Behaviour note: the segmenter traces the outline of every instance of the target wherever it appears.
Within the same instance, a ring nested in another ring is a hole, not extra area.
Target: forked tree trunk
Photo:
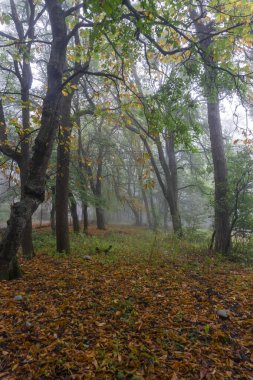
[[[151,162],[162,190],[164,196],[168,204],[172,220],[173,231],[177,236],[182,237],[183,233],[181,219],[178,207],[178,201],[177,178],[177,168],[174,147],[173,136],[169,136],[171,137],[167,137],[168,141],[166,141],[166,147],[169,163],[167,163],[161,142],[158,137],[156,141],[156,145],[158,150],[159,159],[164,175],[164,181],[162,178],[151,150],[147,141],[143,140],[146,148],[150,156]]]
[[[48,89],[43,104],[40,130],[35,140],[33,151],[33,155],[29,164],[29,175],[20,202],[15,203],[12,207],[7,229],[1,244],[0,251],[0,280],[7,280],[18,277],[20,273],[17,262],[16,254],[21,243],[22,235],[26,224],[29,220],[34,212],[43,201],[44,197],[46,177],[46,172],[51,154],[56,130],[58,123],[59,99],[61,95],[61,88],[63,72],[65,66],[67,39],[67,32],[64,13],[59,0],[45,0],[46,5],[49,15],[52,31],[53,39],[51,47],[51,52],[47,68],[48,76]]]
[[[164,182],[161,176],[153,155],[150,148],[146,138],[141,137],[144,144],[150,156],[151,162],[162,190],[163,194],[165,198],[168,203],[172,219],[173,229],[174,233],[178,236],[182,238],[183,232],[180,214],[178,204],[177,174],[177,168],[176,157],[174,147],[174,138],[173,134],[169,135],[165,133],[167,135],[165,139],[166,150],[167,156],[167,161],[165,155],[164,150],[159,137],[155,140],[158,151],[159,159],[161,166],[163,170],[164,178]],[[145,106],[145,97],[142,91],[141,84],[139,79],[135,67],[133,73],[139,91],[144,104]],[[134,130],[134,128],[128,127],[129,130]]]

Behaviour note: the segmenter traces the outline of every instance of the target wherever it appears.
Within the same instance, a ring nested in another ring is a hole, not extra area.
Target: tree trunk
[[[168,156],[169,164],[167,164],[161,141],[157,138],[156,143],[160,162],[164,173],[165,181],[162,180],[160,173],[153,156],[150,148],[147,142],[144,142],[150,156],[152,165],[157,176],[157,178],[163,192],[164,196],[168,203],[172,220],[173,230],[176,235],[180,237],[183,235],[182,226],[178,205],[177,182],[177,172],[176,161],[175,156],[174,145],[173,141],[166,142],[167,156]],[[173,137],[169,137],[169,139],[173,140]]]
[[[76,100],[76,107],[75,105],[77,115],[76,117],[76,121],[78,128],[78,148],[77,152],[78,156],[78,164],[80,171],[80,180],[84,191],[87,193],[87,189],[88,185],[87,183],[87,179],[84,173],[85,169],[85,165],[83,163],[83,147],[82,143],[81,124],[80,111],[78,94],[77,93]],[[86,201],[82,201],[82,205],[83,225],[83,233],[88,234],[88,205]]]
[[[165,231],[168,227],[168,205],[166,201],[166,199],[164,203],[163,218],[163,227]]]
[[[177,175],[177,165],[175,152],[174,147],[174,138],[173,134],[169,135],[165,131],[165,143],[168,162],[167,163],[166,159],[162,144],[159,136],[155,142],[158,150],[159,160],[164,174],[165,180],[163,181],[153,155],[146,138],[141,137],[144,144],[150,156],[151,162],[155,172],[165,198],[167,200],[172,218],[173,230],[176,235],[180,237],[183,235],[182,225],[178,205]],[[139,79],[135,67],[133,73],[139,91],[145,107],[145,99],[144,95],[142,91],[141,84]],[[129,126],[128,129],[135,130]]]
[[[141,221],[140,214],[139,210],[135,209],[134,207],[135,206],[131,207],[131,209],[134,215],[135,221],[135,226],[141,226]]]
[[[98,127],[98,131],[100,142],[100,144],[98,150],[97,167],[96,180],[96,184],[94,189],[94,183],[91,187],[93,190],[94,195],[97,197],[97,203],[100,204],[102,199],[102,178],[103,164],[103,160],[104,148],[102,144],[102,139],[101,139],[103,119],[102,119]],[[97,226],[98,229],[105,229],[105,225],[104,208],[103,210],[99,204],[96,208],[96,212]]]
[[[29,260],[35,256],[35,254],[32,237],[32,217],[30,217],[25,226],[22,237],[22,250],[24,258]]]
[[[88,232],[88,206],[87,204],[83,202],[82,205],[83,221],[83,231],[86,235]]]
[[[175,207],[174,209],[170,208],[171,215],[172,221],[173,229],[177,236],[180,237],[182,236],[182,227],[181,218],[178,209]]]
[[[72,218],[73,224],[73,230],[75,233],[79,233],[80,231],[80,227],[78,218],[77,207],[77,203],[72,192],[69,193],[70,206],[70,210]]]
[[[72,131],[73,123],[71,119],[71,105],[74,93],[73,91],[67,95],[62,97],[61,106],[61,117],[58,136],[57,161],[56,192],[55,205],[56,203],[56,248],[58,252],[70,253],[69,231],[68,212],[69,182],[70,151],[70,140]],[[75,66],[76,73],[79,69],[79,73],[72,79],[71,84],[77,86],[77,85],[83,73],[77,63]],[[75,38],[76,46],[79,41],[78,37]],[[73,220],[75,223],[79,221]]]
[[[21,98],[22,100],[22,125],[24,133],[21,144],[21,148],[22,158],[20,166],[21,193],[21,197],[25,196],[24,195],[24,191],[28,177],[29,164],[30,154],[30,148],[29,137],[25,138],[25,136],[30,127],[29,90],[28,88],[22,90]],[[35,256],[32,238],[32,215],[28,220],[23,232],[22,239],[22,251],[23,255],[26,259],[30,259]]]
[[[57,125],[58,125],[58,115],[59,101],[61,94],[61,88],[63,72],[66,58],[67,32],[65,21],[65,15],[58,0],[45,0],[46,6],[48,11],[52,29],[53,40],[51,46],[51,52],[47,68],[48,76],[48,87],[42,108],[41,126],[33,147],[33,155],[29,163],[29,175],[24,189],[24,193],[20,201],[12,206],[10,217],[8,222],[8,226],[0,247],[0,279],[8,280],[13,278],[17,278],[20,274],[18,267],[16,255],[21,242],[23,231],[27,222],[39,205],[43,202],[45,189],[46,177],[46,172],[51,154]]]
[[[148,226],[151,230],[152,228],[152,223],[150,209],[149,207],[147,195],[144,188],[143,189],[143,185],[142,183],[140,184],[141,188],[142,196],[144,203],[147,219],[148,225]]]
[[[217,78],[214,59],[212,53],[212,35],[215,31],[215,24],[208,22],[205,23],[195,9],[190,9],[190,16],[194,23],[203,53],[204,58],[205,76],[205,86],[207,102],[208,116],[208,121],[210,136],[214,173],[215,191],[215,251],[219,252],[228,253],[231,246],[231,233],[229,215],[229,211],[227,201],[228,190],[227,167],[222,132],[222,127],[220,118],[219,95],[216,83]]]
[[[68,214],[69,180],[69,166],[70,160],[69,141],[72,129],[72,124],[70,118],[72,96],[68,95],[62,99],[61,110],[61,119],[58,136],[57,159],[56,189],[55,201],[56,215],[56,251],[63,253],[70,253],[69,228]]]
[[[102,208],[98,207],[96,207],[96,214],[97,228],[101,230],[105,230],[105,225],[104,210]]]
[[[18,278],[21,274],[18,264],[16,255],[19,247],[21,243],[24,229],[35,208],[36,200],[33,198],[27,197],[23,197],[20,202],[14,203],[11,209],[11,213],[10,218],[7,224],[7,228],[0,246],[0,280],[10,280],[16,278]]]
[[[178,192],[177,181],[178,183],[177,176],[177,166],[175,150],[174,145],[174,138],[173,134],[166,136],[166,149],[167,155],[169,162],[169,167],[171,180],[171,184],[172,185],[168,184],[168,194],[169,202],[168,200],[172,221],[173,229],[175,233],[176,233],[178,237],[182,237],[183,233],[182,227],[181,218],[178,206]]]
[[[155,231],[158,227],[158,217],[157,215],[155,206],[153,197],[153,193],[151,189],[150,188],[149,194],[150,198],[150,202],[152,215],[152,227]]]
[[[212,154],[214,171],[215,189],[215,251],[219,252],[228,253],[230,249],[231,241],[230,232],[229,211],[227,203],[228,186],[227,177],[227,171],[226,160],[222,135],[222,130],[220,116],[219,101],[212,103],[208,100],[208,121],[210,133],[210,137]]]
[[[50,214],[50,224],[52,233],[54,236],[56,232],[56,228],[55,213],[55,199],[52,199],[52,204]]]
[[[22,236],[22,241],[21,243],[22,247],[22,251],[24,258],[29,259],[30,259],[35,256],[35,255],[32,238],[32,217],[31,215],[28,219],[23,231]],[[29,163],[28,160],[22,160],[22,165],[20,165],[20,169],[21,189],[21,199],[24,197],[25,187],[27,181],[28,173],[27,171]]]
[[[56,230],[55,217],[55,186],[52,186],[51,191],[52,189],[52,199],[50,215],[50,224],[52,232],[52,234],[55,234]]]

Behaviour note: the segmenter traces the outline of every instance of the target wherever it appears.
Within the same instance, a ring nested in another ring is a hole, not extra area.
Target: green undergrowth
[[[95,261],[104,265],[125,264],[129,265],[140,264],[155,266],[170,264],[175,265],[187,271],[191,271],[199,273],[215,271],[223,271],[225,263],[235,265],[239,263],[249,265],[253,262],[251,254],[242,249],[233,252],[229,259],[220,254],[211,253],[208,249],[208,245],[210,241],[210,233],[201,230],[196,232],[186,231],[183,239],[177,238],[171,234],[160,231],[155,232],[144,230],[140,230],[135,233],[130,234],[123,231],[106,231],[104,235],[92,236],[87,236],[81,233],[78,234],[70,233],[71,249],[70,257],[78,258],[83,261],[85,256],[89,256],[93,262]],[[61,253],[57,253],[55,247],[55,238],[49,231],[34,231],[34,243],[36,251],[45,253],[59,259],[64,258],[68,256]],[[109,253],[107,251],[110,246]]]

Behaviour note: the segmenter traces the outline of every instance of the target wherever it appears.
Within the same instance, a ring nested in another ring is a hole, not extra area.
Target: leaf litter
[[[127,379],[131,380],[154,379],[186,380],[191,379],[253,379],[253,279],[252,270],[226,263],[219,270],[214,267],[207,271],[195,270],[185,262],[191,263],[192,258],[189,254],[176,261],[166,256],[157,254],[155,260],[121,260],[109,262],[95,255],[88,262],[82,259],[83,254],[60,258],[41,253],[30,262],[22,261],[23,277],[16,281],[0,283],[0,379],[8,380],[37,379]],[[220,318],[219,311],[228,311],[228,318]]]

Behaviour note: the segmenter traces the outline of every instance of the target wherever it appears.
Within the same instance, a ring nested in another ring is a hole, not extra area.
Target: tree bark
[[[150,191],[149,193],[150,197],[150,201],[152,216],[152,227],[155,231],[158,227],[158,218],[155,207],[154,203],[153,194],[151,190]]]
[[[208,100],[208,122],[209,126],[212,155],[214,171],[215,191],[215,251],[219,252],[228,253],[230,249],[231,243],[229,214],[229,210],[227,202],[228,187],[227,176],[227,169],[226,160],[222,135],[222,128],[220,118],[220,110],[218,101],[212,103]]]
[[[84,164],[83,163],[83,147],[82,142],[81,123],[79,101],[78,93],[76,99],[76,107],[75,105],[77,115],[76,117],[76,121],[78,128],[78,148],[77,152],[78,156],[78,164],[80,171],[80,179],[83,189],[84,192],[87,193],[87,189],[88,185],[87,183],[87,179],[84,173],[85,172],[87,171]],[[88,204],[86,201],[82,200],[82,204],[83,224],[83,232],[84,234],[88,234]]]
[[[22,157],[20,167],[21,192],[21,199],[24,195],[24,191],[28,177],[29,164],[30,154],[30,148],[29,137],[25,138],[30,126],[30,117],[29,94],[29,87],[27,84],[27,88],[22,89],[22,96],[21,94],[22,102],[22,124],[24,135],[21,142],[21,151]],[[22,241],[22,249],[23,255],[26,259],[30,259],[35,256],[32,238],[32,215],[28,220],[23,232]],[[25,75],[28,76],[28,74]]]
[[[62,97],[61,106],[61,116],[58,135],[57,158],[56,190],[55,198],[56,218],[56,250],[61,253],[70,253],[69,228],[68,211],[69,187],[69,168],[70,158],[69,141],[72,129],[71,114],[71,105],[72,95],[65,96],[67,97]]]
[[[29,175],[20,202],[15,203],[12,207],[7,229],[0,246],[0,279],[8,280],[13,278],[17,278],[20,274],[18,267],[16,255],[21,242],[23,231],[27,222],[39,205],[43,202],[45,189],[46,176],[46,172],[51,154],[58,120],[59,102],[61,91],[62,78],[66,60],[67,32],[65,21],[65,16],[59,0],[45,0],[46,5],[49,15],[52,31],[53,39],[51,47],[51,52],[47,68],[48,76],[48,89],[43,104],[40,130],[35,140],[33,151],[33,155],[29,163]]]
[[[71,119],[71,108],[74,91],[73,90],[66,96],[62,96],[61,107],[61,116],[58,137],[57,160],[56,192],[55,202],[56,204],[56,247],[58,252],[63,252],[70,253],[69,229],[68,214],[69,183],[70,150],[70,140],[72,132],[73,123]],[[76,63],[75,66],[75,75],[71,81],[71,85],[77,86],[80,79],[84,74],[84,69],[80,64]],[[76,46],[80,45],[78,33],[76,31],[75,40]],[[74,224],[78,224],[78,219],[73,219]],[[71,211],[74,211],[72,203],[71,205]],[[75,225],[74,228],[80,228]],[[88,67],[87,62],[85,67]]]
[[[33,80],[31,65],[28,59],[31,53],[32,41],[34,37],[35,11],[35,6],[32,2],[28,2],[24,8],[26,13],[27,18],[28,28],[26,34],[24,29],[23,24],[14,1],[10,0],[11,12],[10,14],[15,26],[15,30],[18,36],[20,44],[19,53],[22,58],[22,64],[18,64],[17,60],[13,57],[13,62],[14,68],[13,72],[18,79],[21,87],[22,127],[22,132],[19,143],[21,148],[21,156],[19,160],[17,160],[20,170],[21,194],[21,199],[24,195],[24,189],[28,178],[30,154],[30,140],[29,136],[30,128],[30,91]],[[32,240],[32,220],[30,217],[23,231],[22,242],[22,246],[23,256],[28,259],[32,258],[35,255]]]
[[[144,188],[143,187],[142,181],[140,181],[140,184],[142,196],[145,208],[147,218],[148,226],[151,230],[153,228],[152,223],[151,215],[150,210],[150,209],[146,192]]]
[[[53,234],[55,234],[56,230],[55,217],[55,186],[53,186],[52,189],[52,199],[50,215],[50,222],[52,233]]]
[[[73,230],[75,233],[79,233],[80,232],[80,228],[78,216],[77,209],[77,203],[72,192],[69,192],[70,208],[73,224]]]
[[[174,149],[174,145],[172,142],[170,145],[171,150],[168,157],[169,161],[169,164],[167,164],[164,153],[162,145],[159,139],[157,137],[156,142],[159,158],[164,175],[164,181],[162,178],[159,170],[156,163],[149,145],[146,139],[143,139],[144,144],[150,156],[151,162],[162,190],[164,196],[168,203],[172,220],[173,230],[177,236],[181,237],[183,233],[181,219],[178,207],[177,182],[176,166],[176,162]]]
[[[97,228],[101,230],[105,230],[105,223],[104,210],[102,208],[98,207],[96,207],[96,214]]]
[[[206,92],[208,116],[208,121],[211,145],[214,172],[215,192],[215,251],[224,253],[225,254],[229,253],[231,246],[231,232],[229,216],[229,210],[227,202],[228,189],[227,166],[225,154],[224,145],[222,134],[222,127],[220,118],[219,95],[216,83],[217,78],[214,60],[212,56],[212,38],[211,33],[215,32],[215,26],[212,22],[206,23],[200,18],[198,13],[194,10],[190,10],[190,16],[194,23],[200,43],[200,46],[203,52],[205,73]]]
[[[83,221],[83,231],[86,235],[88,232],[88,206],[84,201],[82,204]]]

